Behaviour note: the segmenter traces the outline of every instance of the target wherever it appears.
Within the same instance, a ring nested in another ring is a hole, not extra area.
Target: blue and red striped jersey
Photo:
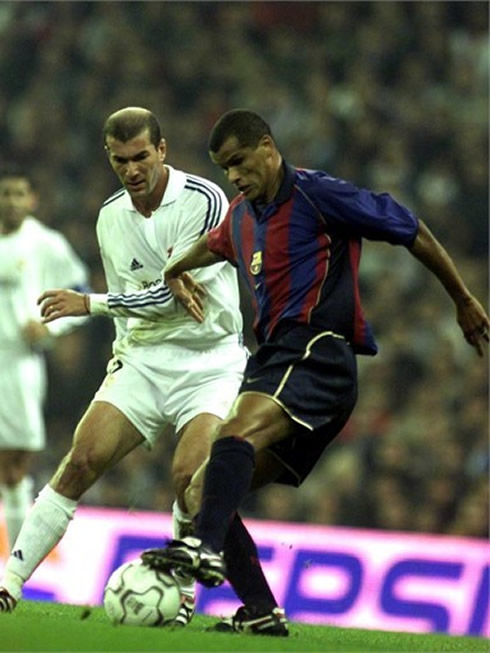
[[[385,241],[394,245],[412,246],[418,230],[418,220],[409,210],[398,203],[387,193],[378,194],[329,175],[323,171],[300,169],[284,164],[284,178],[277,195],[270,204],[249,203],[242,194],[234,199],[223,222],[208,234],[208,248],[228,260],[238,268],[250,291],[255,312],[254,330],[259,343],[267,341],[281,322],[285,320],[308,324],[323,331],[330,330],[345,337],[357,353],[375,355],[377,346],[361,305],[358,277],[362,238]]]

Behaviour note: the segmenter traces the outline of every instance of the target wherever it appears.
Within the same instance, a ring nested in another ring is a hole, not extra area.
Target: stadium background
[[[106,114],[126,105],[144,105],[159,115],[168,144],[168,163],[220,182],[228,194],[232,191],[207,158],[206,140],[214,120],[229,107],[248,106],[268,118],[281,149],[292,164],[321,168],[362,185],[391,192],[424,219],[450,251],[475,294],[484,301],[487,296],[488,219],[488,4],[484,2],[322,2],[314,3],[2,2],[0,6],[0,158],[22,162],[34,174],[40,195],[39,217],[64,232],[91,269],[94,289],[105,291],[93,227],[100,203],[118,187],[102,149],[100,130]],[[483,537],[488,535],[488,404],[487,367],[464,342],[455,324],[453,306],[437,283],[403,250],[366,242],[363,257],[362,293],[365,309],[380,343],[380,354],[374,359],[360,360],[360,400],[344,434],[323,459],[300,492],[278,486],[266,490],[247,504],[246,515],[257,518]],[[46,411],[50,445],[33,470],[37,487],[41,488],[68,447],[74,427],[103,376],[112,337],[112,323],[101,318],[63,340],[49,356],[50,388]],[[138,450],[98,483],[84,498],[85,504],[169,511],[172,500],[168,471],[173,441],[170,433],[152,454]]]

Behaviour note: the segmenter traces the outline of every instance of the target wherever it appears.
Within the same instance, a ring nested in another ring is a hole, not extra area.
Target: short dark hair
[[[265,135],[272,136],[270,127],[261,116],[256,113],[246,109],[233,109],[222,115],[215,124],[211,131],[208,143],[208,147],[211,152],[217,152],[228,138],[232,137],[236,137],[241,147],[253,147],[257,146],[261,138]]]
[[[7,179],[23,179],[27,180],[32,188],[34,188],[34,183],[30,172],[29,172],[23,167],[19,164],[8,164],[10,165],[0,166],[0,180]]]
[[[139,107],[126,107],[111,114],[106,120],[103,129],[103,139],[104,145],[107,145],[107,138],[112,137],[124,143],[139,135],[143,131],[148,129],[151,143],[157,148],[161,140],[161,130],[159,122],[155,115],[149,110]]]

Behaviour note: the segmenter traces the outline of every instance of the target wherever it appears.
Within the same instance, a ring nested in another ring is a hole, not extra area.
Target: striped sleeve
[[[215,186],[205,182],[200,178],[188,174],[185,188],[189,190],[197,192],[201,194],[206,198],[207,204],[207,209],[205,215],[204,222],[200,231],[198,237],[211,230],[219,224],[226,208],[224,204],[222,195]]]
[[[171,292],[165,284],[162,282],[151,288],[131,293],[122,293],[90,294],[90,311],[92,315],[104,315],[112,317],[138,317],[150,320],[156,320],[160,319],[171,311],[175,311],[175,301]]]

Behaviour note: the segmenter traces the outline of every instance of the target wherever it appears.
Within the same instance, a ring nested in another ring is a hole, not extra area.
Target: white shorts
[[[29,451],[35,451],[42,450],[45,445],[45,428],[43,414],[43,406],[46,390],[46,375],[44,359],[38,355],[5,355],[0,352],[0,449],[17,449]]]
[[[221,418],[226,417],[240,387],[248,351],[236,341],[200,351],[193,351],[178,345],[154,345],[135,348],[121,356],[111,359],[107,368],[107,375],[93,400],[111,403],[121,411],[141,433],[151,448],[167,425],[174,426],[176,433],[198,414],[209,413]]]

